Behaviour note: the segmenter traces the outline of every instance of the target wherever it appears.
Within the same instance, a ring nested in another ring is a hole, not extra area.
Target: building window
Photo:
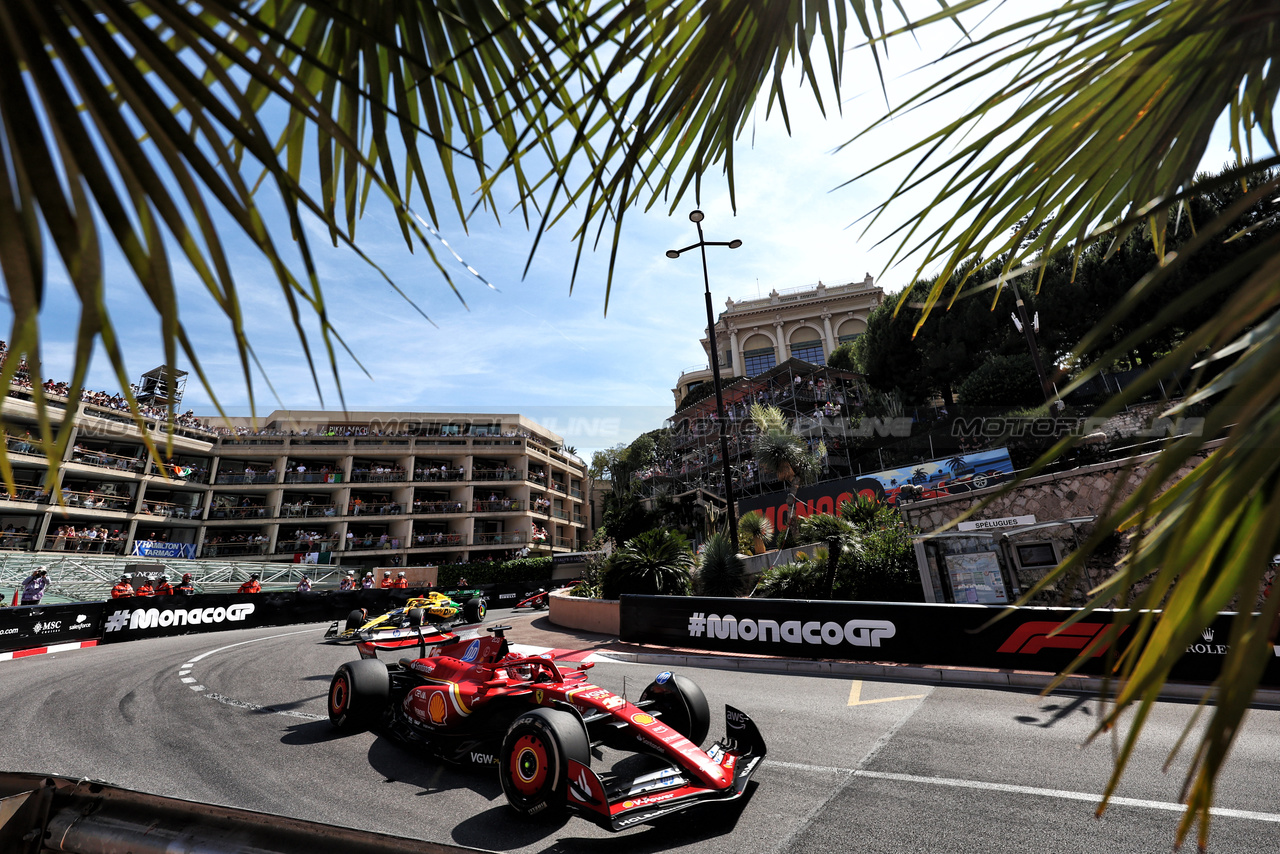
[[[747,376],[753,377],[776,366],[776,355],[773,348],[762,348],[744,351],[744,369]]]
[[[791,349],[791,357],[815,364],[825,364],[822,342],[818,340],[799,342],[792,344]]]
[[[849,343],[857,339],[862,333],[859,332],[846,335],[839,336],[838,343],[840,344]]]

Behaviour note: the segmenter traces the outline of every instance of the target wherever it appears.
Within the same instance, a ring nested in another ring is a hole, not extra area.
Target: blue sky
[[[708,176],[700,203],[689,197],[674,210],[628,211],[607,317],[604,312],[607,249],[586,253],[572,296],[568,290],[575,252],[570,221],[547,233],[527,277],[521,275],[532,240],[518,214],[504,213],[502,226],[477,216],[468,235],[453,218],[442,221],[440,229],[457,252],[497,287],[495,291],[454,265],[466,307],[452,294],[424,254],[409,254],[390,215],[374,202],[356,228],[357,242],[432,318],[428,324],[352,252],[330,247],[321,228],[310,228],[331,317],[371,377],[365,377],[348,357],[338,359],[346,403],[351,410],[516,411],[544,420],[583,452],[620,443],[660,424],[673,408],[671,390],[682,371],[707,364],[698,341],[706,326],[701,267],[696,252],[671,261],[663,253],[698,239],[687,211],[700,206],[708,240],[742,239],[742,248],[708,250],[713,304],[718,313],[726,297],[753,298],[777,289],[860,280],[870,271],[889,292],[904,286],[908,269],[881,274],[889,253],[873,241],[912,212],[904,204],[869,237],[855,221],[893,191],[895,174],[876,175],[845,188],[839,185],[933,127],[941,116],[936,110],[904,117],[873,136],[835,151],[884,112],[885,101],[868,51],[854,50],[847,59],[842,115],[822,119],[808,94],[797,89],[790,102],[793,132],[788,136],[779,116],[756,115],[738,143],[736,215],[719,176]],[[279,399],[255,376],[258,415],[278,408],[315,409],[321,405],[274,278],[255,252],[231,239],[235,275],[245,303],[250,338]],[[183,312],[220,401],[234,415],[248,415],[248,398],[234,353],[226,346],[227,332],[191,275],[181,276]],[[157,321],[117,254],[108,263],[111,311],[119,327],[130,331],[126,357],[132,377],[162,363]],[[956,40],[954,28],[932,27],[918,41],[896,40],[885,72],[892,102],[897,103],[937,72],[915,72]],[[51,271],[49,300],[42,317],[49,377],[68,378],[77,305],[62,270]],[[183,406],[211,415],[211,396],[193,380]],[[88,385],[113,391],[119,385],[98,357]],[[325,407],[339,408],[327,365],[320,365]]]

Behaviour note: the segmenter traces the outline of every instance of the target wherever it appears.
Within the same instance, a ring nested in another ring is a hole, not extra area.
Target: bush
[[[723,533],[715,533],[707,540],[697,573],[695,587],[699,596],[735,597],[741,594],[744,583],[742,561],[738,556],[729,537]]]
[[[537,558],[518,558],[502,562],[477,562],[443,565],[438,568],[438,586],[443,587],[458,587],[460,578],[466,578],[468,585],[493,584],[513,582],[549,580],[552,573],[553,561],[551,557],[539,557]]]
[[[688,595],[691,590],[691,572],[695,564],[687,539],[675,530],[658,528],[638,534],[616,552],[602,578],[602,598],[615,599],[624,594],[671,595]]]
[[[825,580],[823,568],[810,562],[784,564],[765,570],[752,596],[765,598],[810,599],[821,597]]]

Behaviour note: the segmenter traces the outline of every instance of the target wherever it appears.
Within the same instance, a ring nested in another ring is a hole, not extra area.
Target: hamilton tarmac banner
[[[1101,674],[1108,649],[1115,640],[1109,635],[1113,611],[1096,611],[1079,622],[1063,625],[1079,612],[1070,608],[1019,607],[991,625],[985,625],[1005,609],[978,605],[857,602],[623,595],[620,607],[620,638],[624,641],[682,648],[798,658],[833,659],[1058,672],[1097,640],[1096,652],[1079,672]],[[1202,631],[1173,668],[1169,677],[1176,681],[1210,682],[1217,677],[1235,614],[1222,613]],[[1273,651],[1260,684],[1280,688],[1280,659]]]

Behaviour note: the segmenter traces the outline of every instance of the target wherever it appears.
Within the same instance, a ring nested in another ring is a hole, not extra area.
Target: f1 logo
[[[1034,654],[1046,648],[1082,650],[1091,642],[1109,628],[1111,624],[1078,622],[1064,627],[1062,622],[1032,621],[1019,626],[999,648],[996,652],[1005,653]],[[1104,643],[1093,653],[1094,657],[1102,655],[1110,645]]]

